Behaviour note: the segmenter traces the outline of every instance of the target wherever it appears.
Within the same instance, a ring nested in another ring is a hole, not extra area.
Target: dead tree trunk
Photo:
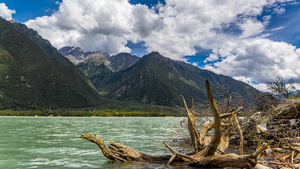
[[[266,149],[270,145],[265,143],[253,153],[249,155],[242,155],[243,143],[243,138],[238,121],[236,117],[237,110],[235,111],[227,112],[229,109],[230,97],[228,103],[228,107],[225,113],[220,115],[217,107],[214,101],[209,82],[210,81],[206,80],[206,85],[209,103],[215,119],[204,124],[200,132],[196,128],[196,124],[195,115],[193,109],[189,110],[184,99],[184,105],[186,109],[188,118],[188,128],[194,149],[193,153],[188,155],[180,153],[164,142],[165,146],[172,152],[172,155],[157,155],[157,156],[145,154],[126,146],[113,142],[110,143],[109,147],[106,146],[103,140],[95,135],[93,136],[89,134],[82,134],[81,137],[94,143],[97,144],[102,151],[104,156],[111,160],[120,162],[135,161],[141,161],[153,163],[157,163],[171,165],[185,165],[199,167],[207,166],[222,167],[228,167],[247,168],[256,167],[258,155]],[[233,154],[226,154],[225,151],[229,143],[229,135],[230,129],[232,124],[235,124],[241,139],[239,149],[239,155]],[[212,129],[215,130],[213,139],[209,142],[208,136],[206,136],[207,132]],[[222,125],[222,119],[224,119]]]
[[[187,106],[186,102],[183,96],[181,96],[183,99],[184,105],[187,112],[188,122],[188,128],[191,140],[194,148],[194,152],[199,152],[201,150],[202,144],[201,145],[199,134],[196,128],[196,120],[194,110],[190,111]]]

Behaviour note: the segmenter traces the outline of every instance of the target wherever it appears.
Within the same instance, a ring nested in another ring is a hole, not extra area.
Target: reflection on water
[[[79,138],[81,134],[85,133],[96,134],[104,139],[108,145],[110,141],[115,141],[133,148],[145,153],[152,154],[170,154],[169,150],[164,147],[163,142],[165,141],[171,144],[168,140],[179,133],[187,132],[187,129],[181,127],[179,122],[183,118],[126,118],[109,117],[103,118],[86,118],[64,117],[0,117],[0,168],[10,168],[14,169],[33,168],[107,168],[113,169],[122,168],[147,168],[152,169],[161,168],[165,168],[165,165],[140,163],[135,162],[129,163],[110,163],[101,153],[100,149],[94,144]],[[173,168],[189,168],[187,167],[170,167]],[[180,148],[173,144],[178,151]]]

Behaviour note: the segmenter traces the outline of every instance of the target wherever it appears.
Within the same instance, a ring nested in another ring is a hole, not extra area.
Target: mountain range
[[[105,64],[107,67],[113,71],[117,71],[122,70],[127,68],[140,59],[140,58],[134,55],[134,56],[128,53],[120,53],[116,55],[110,57],[109,53],[104,53],[100,51],[92,52],[84,52],[81,48],[73,46],[67,46],[58,50],[58,51],[76,65],[80,64],[83,65],[88,62],[89,63],[101,64]]]
[[[9,22],[0,18],[0,70],[1,74],[0,79],[0,109],[22,108],[26,109],[51,107],[56,108],[71,108],[88,107],[97,105],[118,103],[109,100],[116,100],[123,101],[121,105],[131,104],[132,102],[141,103],[148,105],[158,105],[172,107],[182,107],[182,100],[180,95],[184,96],[189,104],[193,98],[197,104],[202,105],[207,104],[207,99],[205,85],[205,79],[210,79],[211,84],[215,98],[220,101],[225,98],[227,99],[230,93],[233,92],[235,98],[243,97],[247,102],[249,99],[248,94],[251,92],[259,92],[247,84],[233,79],[227,76],[217,74],[188,64],[184,62],[176,61],[163,56],[156,52],[152,52],[142,57],[134,56],[128,53],[122,53],[112,56],[106,53],[100,51],[92,52],[84,52],[78,47],[65,47],[59,50],[53,47],[49,41],[44,39],[35,31],[26,27],[24,24],[20,24],[13,21]]]
[[[95,86],[102,97],[124,101],[132,101],[140,103],[175,107],[173,106],[182,106],[182,100],[180,95],[183,95],[189,104],[193,98],[197,104],[206,104],[207,100],[205,84],[205,79],[210,79],[212,86],[216,99],[220,101],[225,98],[228,98],[230,93],[234,93],[234,98],[239,99],[243,97],[245,101],[250,101],[249,93],[258,91],[249,85],[226,76],[216,74],[210,71],[199,68],[183,62],[173,60],[163,56],[157,52],[153,52],[140,58],[131,55],[127,53],[123,53],[113,56],[97,56],[91,57],[80,62],[77,66],[90,80]],[[83,51],[77,47],[64,47],[68,49],[76,49],[79,51]],[[111,61],[116,59],[118,63]]]

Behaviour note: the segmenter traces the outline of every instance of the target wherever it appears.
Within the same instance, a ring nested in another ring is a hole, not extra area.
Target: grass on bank
[[[86,117],[90,117],[94,116],[101,117],[108,117],[112,116],[121,117],[125,116],[132,117],[160,117],[173,116],[177,117],[181,116],[185,116],[185,109],[182,107],[172,107],[155,105],[136,103],[138,102],[126,102],[115,100],[105,99],[101,98],[101,104],[95,105],[93,107],[77,108],[68,108],[54,107],[50,106],[42,108],[36,107],[22,107],[20,106],[8,109],[4,109],[0,107],[0,116],[63,116]]]
[[[174,116],[176,117],[181,116],[185,116],[185,109],[178,107],[176,108],[172,107],[160,106],[154,105],[142,104],[131,102],[112,101],[108,101],[100,105],[94,107],[82,108],[51,108],[51,107],[39,109],[35,109],[21,108],[19,107],[14,109],[0,110],[0,116],[65,116],[86,117],[90,117],[94,116],[103,117],[108,117],[112,116],[121,117],[125,116],[132,117],[159,117]]]
[[[60,117],[64,116],[77,117],[163,117],[172,116],[176,117],[178,116],[182,116],[182,115],[172,112],[152,112],[132,111],[123,112],[121,111],[97,111],[73,110],[26,110],[22,111],[18,110],[19,111],[11,110],[1,110],[0,112],[0,116],[53,116]]]

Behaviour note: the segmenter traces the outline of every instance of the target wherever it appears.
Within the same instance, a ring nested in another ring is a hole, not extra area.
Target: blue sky
[[[79,46],[85,51],[93,51],[98,50],[109,53],[112,55],[121,52],[128,52],[140,56],[155,50],[167,57],[177,60],[184,61],[199,67],[230,76],[234,78],[245,82],[265,92],[267,82],[279,75],[286,79],[294,79],[298,88],[300,87],[300,0],[213,0],[209,1],[203,0],[151,0],[147,1],[137,0],[44,0],[37,1],[30,0],[0,0],[0,16],[9,19],[13,18],[18,22],[23,23],[32,28],[58,48],[65,46]]]
[[[1,0],[0,3],[2,2],[5,3],[8,8],[11,9],[15,10],[16,12],[17,13],[13,14],[13,18],[18,22],[22,23],[27,21],[30,19],[34,19],[37,17],[47,15],[51,15],[53,12],[58,10],[59,5],[58,5],[54,2],[61,2],[61,0],[60,1],[54,0],[41,0],[37,1],[31,0]]]
[[[41,16],[48,15],[48,16],[52,14],[53,12],[57,11],[59,7],[58,3],[62,3],[62,0],[38,0],[40,1],[32,0],[1,0],[0,3],[5,3],[8,7],[9,9],[13,9],[18,12],[16,12],[13,17],[16,21],[22,23],[27,21],[30,19],[34,19]],[[141,0],[130,0],[131,5],[132,4],[144,4],[150,7],[155,6],[158,2],[158,0],[149,0],[145,1]],[[163,3],[165,2],[161,1],[159,1]]]

